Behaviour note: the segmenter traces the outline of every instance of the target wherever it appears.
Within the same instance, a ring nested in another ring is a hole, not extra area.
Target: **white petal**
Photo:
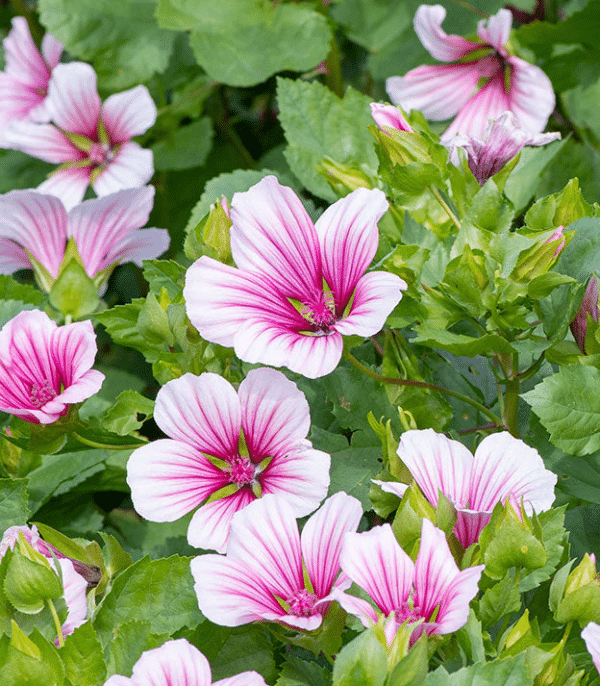
[[[112,144],[127,142],[133,137],[144,133],[156,122],[157,110],[148,90],[145,86],[140,85],[126,91],[109,96],[102,105],[101,116],[102,121],[107,130]]]
[[[70,133],[77,133],[96,141],[98,121],[101,103],[97,90],[96,83],[97,79],[95,71],[90,65],[79,62],[73,62],[68,64],[59,64],[53,69],[48,88],[48,98],[47,107],[51,113],[53,122],[60,128]]]
[[[129,188],[136,188],[148,184],[154,173],[152,150],[143,149],[135,142],[126,142],[119,149],[115,157],[106,167],[93,183],[93,188],[98,195],[102,196]]]
[[[158,648],[144,652],[133,667],[132,681],[135,686],[211,686],[211,671],[207,658],[185,639],[169,640]]]
[[[446,14],[445,8],[440,5],[420,5],[416,12],[414,19],[414,28],[422,44],[433,57],[441,61],[448,62],[459,60],[473,50],[477,50],[480,46],[459,36],[446,34],[441,27]]]
[[[188,528],[187,537],[189,544],[197,548],[215,550],[220,553],[226,553],[232,519],[235,514],[255,500],[256,498],[249,488],[243,488],[231,495],[203,505],[194,515]]]

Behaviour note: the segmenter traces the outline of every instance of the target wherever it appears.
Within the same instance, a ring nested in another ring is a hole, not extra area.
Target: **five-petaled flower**
[[[455,35],[447,35],[441,27],[447,11],[440,5],[422,5],[417,10],[414,20],[415,30],[425,48],[436,59],[453,64],[416,67],[403,77],[389,77],[385,86],[393,103],[401,105],[407,111],[413,109],[421,110],[428,119],[442,121],[457,116],[443,135],[443,140],[447,140],[458,134],[466,134],[483,139],[488,119],[496,119],[506,110],[512,111],[521,127],[533,133],[542,132],[554,108],[555,98],[551,82],[541,69],[509,53],[507,46],[512,20],[511,11],[504,9],[478,24],[477,33],[480,42],[474,42]]]
[[[404,431],[397,453],[432,506],[437,506],[440,491],[457,509],[457,520],[454,532],[461,544],[466,548],[478,540],[479,534],[489,521],[496,503],[509,501],[519,510],[522,499],[527,514],[549,510],[554,500],[554,487],[557,481],[557,476],[545,468],[542,458],[536,450],[505,432],[490,435],[483,439],[473,455],[464,445],[430,429]],[[408,486],[399,483],[376,481],[385,491],[402,497]]]
[[[451,159],[456,165],[458,161],[457,149],[464,148],[469,168],[481,186],[491,177],[497,173],[526,146],[542,146],[560,138],[561,134],[557,132],[542,134],[530,132],[519,126],[513,113],[506,110],[498,119],[488,121],[487,129],[482,139],[471,135],[458,135],[446,141],[447,146],[451,152]]]
[[[127,465],[127,479],[135,508],[145,518],[152,521],[174,521],[201,505],[192,518],[187,532],[190,545],[224,552],[233,515],[259,497],[271,493],[282,494],[297,517],[307,515],[317,507],[326,495],[329,484],[330,456],[315,449],[305,438],[310,426],[309,408],[305,397],[296,385],[276,370],[261,368],[250,371],[236,393],[231,384],[217,374],[205,373],[198,377],[189,373],[164,385],[157,395],[154,417],[158,425],[171,439],[160,439],[135,450]]]
[[[146,87],[141,85],[126,91],[111,95],[102,104],[96,88],[96,73],[89,64],[75,62],[56,66],[49,83],[47,105],[53,124],[35,124],[28,122],[17,122],[6,134],[9,146],[51,163],[62,164],[37,190],[60,197],[67,208],[71,208],[83,199],[87,187],[90,183],[97,195],[102,196],[124,189],[142,186],[148,182],[154,173],[152,151],[144,149],[130,139],[134,136],[141,135],[155,123],[156,107]]]
[[[368,601],[336,590],[332,595],[346,611],[358,617],[367,628],[377,622],[380,611],[387,618],[384,625],[387,640],[390,645],[399,627],[404,623],[412,630],[411,643],[425,631],[428,635],[452,633],[462,627],[467,621],[470,602],[478,592],[478,583],[485,565],[475,566],[459,571],[450,551],[445,534],[424,518],[418,555],[415,564],[397,542],[390,525],[385,524],[363,533],[346,533],[341,556],[341,569],[346,575],[369,595],[377,610]]]
[[[40,286],[48,292],[64,265],[67,242],[72,239],[77,250],[77,256],[87,274],[94,282],[99,291],[103,289],[112,270],[119,263],[132,261],[142,267],[142,260],[156,258],[169,247],[169,233],[163,229],[140,229],[148,220],[153,205],[154,187],[147,186],[114,193],[102,198],[85,201],[67,212],[60,199],[34,191],[14,191],[0,197],[0,273],[10,274],[20,269],[33,268]]]
[[[87,580],[76,571],[72,561],[64,556],[56,555],[57,551],[42,540],[39,535],[38,528],[34,524],[32,527],[26,526],[14,526],[7,528],[0,541],[0,561],[8,550],[14,550],[21,536],[39,553],[48,559],[50,566],[56,570],[56,562],[59,565],[63,588],[63,598],[67,606],[68,614],[62,626],[63,635],[71,634],[75,629],[86,621],[87,615],[87,601],[86,594],[88,586]]]
[[[359,188],[327,209],[314,225],[298,198],[291,189],[280,185],[275,177],[269,175],[245,193],[236,193],[232,202],[231,250],[237,269],[204,256],[188,269],[184,294],[189,318],[205,339],[234,349],[239,358],[248,362],[284,366],[309,378],[320,377],[333,371],[341,358],[343,347],[342,335],[371,336],[382,328],[387,317],[400,300],[407,283],[395,275],[379,271],[363,274],[376,253],[379,238],[377,222],[389,206],[382,191]]]
[[[29,422],[47,424],[52,423],[66,413],[70,404],[79,403],[98,392],[105,377],[101,372],[91,369],[97,350],[96,338],[91,321],[79,322],[59,327],[41,310],[22,311],[0,329],[0,410],[16,415]]]
[[[131,678],[120,675],[113,675],[105,682],[104,686],[212,686],[266,686],[264,679],[261,675],[254,671],[247,671],[234,676],[213,682],[209,663],[205,656],[185,639],[178,639],[168,641],[158,648],[145,651],[133,666]]]
[[[0,146],[5,147],[4,132],[16,121],[27,120],[34,122],[47,122],[50,116],[46,103],[48,85],[52,71],[59,62],[64,46],[49,34],[44,35],[40,52],[32,39],[26,19],[22,17],[14,17],[12,21],[12,29],[3,42],[6,66],[4,71],[0,73]]]
[[[362,508],[358,500],[341,491],[327,500],[319,510],[307,520],[300,536],[294,512],[287,501],[279,496],[267,496],[249,506],[234,516],[226,556],[209,554],[194,558],[190,564],[200,609],[211,622],[225,626],[237,626],[256,621],[272,621],[307,631],[318,629],[329,607],[332,588],[347,589],[351,582],[345,577],[338,577],[340,556],[344,534],[356,530],[362,514]]]

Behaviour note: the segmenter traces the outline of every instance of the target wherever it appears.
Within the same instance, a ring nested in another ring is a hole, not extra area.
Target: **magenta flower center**
[[[58,395],[47,379],[42,382],[32,384],[30,392],[30,400],[33,406],[37,408],[43,407],[47,403]]]
[[[419,607],[413,607],[406,601],[402,606],[394,611],[394,616],[397,623],[399,625],[405,622],[412,623],[416,622],[423,618],[423,615]]]
[[[335,308],[335,299],[332,291],[327,291],[308,301],[303,303],[303,307],[300,311],[301,316],[311,324],[311,330],[315,333],[326,334],[330,332],[332,326],[337,320]]]
[[[255,481],[256,475],[256,467],[248,457],[240,456],[238,455],[230,460],[230,473],[229,482],[235,484],[239,487],[250,485]]]
[[[301,617],[309,617],[316,614],[314,607],[318,600],[317,596],[306,589],[301,589],[295,593],[292,597],[287,600],[289,607],[288,614]]]
[[[108,164],[114,158],[113,152],[109,145],[105,143],[94,143],[91,147],[88,153],[88,156],[91,161],[98,165]]]

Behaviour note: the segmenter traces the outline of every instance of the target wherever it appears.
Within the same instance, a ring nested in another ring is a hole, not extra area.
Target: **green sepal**
[[[7,598],[14,608],[26,614],[35,614],[41,611],[44,607],[46,600],[62,597],[63,591],[62,584],[57,574],[50,567],[46,559],[34,550],[23,538],[12,552],[3,586]],[[43,562],[37,558],[42,558]],[[24,549],[25,553],[20,551]]]
[[[96,287],[92,279],[88,276],[80,262],[73,257],[65,266],[61,266],[61,272],[51,288],[49,295],[50,304],[64,315],[77,320],[83,318],[97,310],[100,303]]]
[[[188,233],[184,245],[184,250],[187,257],[194,260],[202,256],[207,255],[227,264],[233,264],[230,246],[230,229],[232,224],[221,203],[217,202],[212,205],[208,214],[193,228]]]

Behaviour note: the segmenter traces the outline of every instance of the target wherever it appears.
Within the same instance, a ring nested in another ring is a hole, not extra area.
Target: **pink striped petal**
[[[417,9],[414,19],[414,29],[425,49],[435,58],[441,61],[450,62],[460,59],[472,51],[480,48],[481,46],[456,35],[449,35],[444,32],[441,25],[446,15],[446,9],[440,5],[422,5]]]
[[[412,128],[400,110],[394,106],[374,102],[370,104],[372,117],[380,128],[387,127],[401,131],[413,132]]]
[[[69,635],[78,627],[82,625],[87,619],[87,582],[81,575],[76,572],[70,559],[66,558],[62,558],[58,560],[61,570],[63,585],[63,597],[67,606],[68,614],[66,619],[62,627],[63,635]]]
[[[310,427],[310,415],[308,403],[304,395],[293,382],[289,381],[282,373],[271,369],[261,368],[250,371],[239,387],[239,397],[242,410],[242,427],[251,458],[257,463],[266,456],[280,455],[290,450],[298,448],[301,441],[305,439]]]
[[[477,61],[462,64],[421,66],[408,72],[404,77],[391,77],[386,80],[386,90],[393,104],[400,105],[405,111],[420,110],[429,120],[440,121],[453,117],[464,106],[474,93],[481,75]]]
[[[50,69],[51,71],[59,62],[64,48],[63,44],[47,32],[42,39],[41,50],[44,60]]]
[[[555,97],[551,82],[544,72],[538,67],[516,57],[509,57],[508,61],[511,67],[510,79],[509,108],[515,115],[519,124],[525,129],[536,134],[543,131],[555,106]]]
[[[164,433],[205,453],[225,460],[238,454],[239,436],[241,425],[241,413],[239,399],[231,384],[218,374],[208,373],[198,376],[188,373],[181,377],[170,381],[162,387],[157,395],[154,416],[155,421]]]
[[[308,519],[301,534],[301,545],[307,572],[315,593],[320,598],[325,598],[330,592],[334,582],[340,570],[340,558],[344,536],[348,532],[356,531],[363,513],[361,504],[357,499],[342,492],[338,492],[327,500],[319,510]]]
[[[5,73],[0,72],[0,123],[3,129],[12,125],[15,120],[27,118],[31,121],[48,120],[48,118],[41,115],[46,111],[43,105],[46,96],[40,93],[36,87],[24,84]]]
[[[450,551],[444,532],[436,528],[429,520],[423,519],[421,542],[415,566],[415,591],[414,602],[422,617],[428,619],[436,608],[440,607],[437,616],[435,633],[448,633],[456,630],[466,623],[469,611],[469,602],[478,593],[478,582],[485,565],[477,566],[460,572]]]
[[[454,530],[454,534],[465,549],[477,541],[483,529],[489,522],[491,518],[491,511],[475,511],[467,509],[457,509],[457,520]]]
[[[358,282],[373,259],[378,246],[379,236],[377,223],[389,207],[384,193],[377,189],[358,188],[326,209],[317,222],[316,226],[323,262],[323,276],[335,297],[335,304],[338,315],[342,314]]]
[[[58,128],[50,124],[36,124],[22,120],[13,124],[4,134],[8,147],[24,152],[29,155],[54,164],[79,160],[85,158],[85,153],[78,149],[62,134]]]
[[[407,289],[407,284],[398,276],[385,272],[374,271],[364,275],[359,281],[355,290],[350,313],[334,325],[335,330],[342,335],[356,335],[366,337],[376,334],[383,328],[388,317],[402,298],[402,291]]]
[[[347,533],[344,538],[344,543],[341,555],[341,565],[344,572],[370,596],[380,610],[387,615],[402,607],[409,597],[415,573],[414,564],[398,544],[389,524],[384,524],[367,532],[359,533]]]
[[[504,47],[508,41],[512,24],[512,13],[507,9],[500,9],[496,14],[478,22],[477,34],[482,41],[494,48],[504,57],[508,56]]]
[[[48,89],[48,107],[52,115],[53,122],[60,128],[67,132],[83,135],[91,139],[96,140],[101,103],[96,84],[97,79],[95,71],[90,65],[79,62],[74,62],[67,64],[59,64],[53,70]]]
[[[129,141],[119,147],[113,159],[99,175],[93,183],[93,187],[98,196],[102,196],[129,188],[135,188],[146,185],[154,175],[153,158],[153,151],[142,148],[136,143]]]
[[[133,451],[127,465],[127,482],[131,490],[131,495],[135,509],[141,516],[150,521],[164,522],[177,520],[197,507],[213,493],[228,484],[228,474],[214,466],[200,452],[183,442],[167,439],[160,439]]]
[[[475,452],[469,490],[469,505],[475,511],[491,511],[499,501],[504,501],[510,494],[520,501],[523,497],[526,509],[530,514],[532,510],[539,512],[550,509],[555,498],[554,490],[557,480],[557,476],[545,468],[544,463],[538,451],[506,432],[489,435],[482,441]]]
[[[341,358],[343,347],[342,336],[336,332],[323,336],[303,334],[287,330],[278,322],[264,318],[256,318],[247,322],[235,335],[233,343],[237,356],[241,359],[251,363],[262,363],[277,367],[284,366],[308,378],[317,378],[330,373],[336,368]]]
[[[479,138],[483,138],[488,125],[488,119],[497,119],[504,111],[511,109],[509,97],[505,91],[503,72],[500,72],[495,76],[475,95],[465,104],[449,127],[442,136],[442,142],[450,140],[454,135],[463,134]]]
[[[154,189],[151,185],[138,189],[131,189],[112,194],[103,198],[85,201],[70,211],[68,219],[68,234],[74,238],[80,255],[88,275],[92,276],[119,260],[123,245],[127,243],[131,233],[147,223],[153,205]]]
[[[338,590],[334,590],[330,595],[329,598],[338,602],[343,609],[348,613],[358,618],[363,624],[367,628],[371,627],[378,619],[378,614],[366,600],[342,592]]]
[[[289,297],[304,301],[306,297],[322,293],[321,260],[318,238],[313,224],[297,196],[290,188],[280,185],[275,176],[267,176],[245,193],[235,193],[232,201],[231,214],[233,225],[231,229],[231,249],[234,260],[239,269],[268,275],[278,286],[279,290]]]
[[[122,263],[127,262],[132,262],[142,268],[144,260],[156,259],[169,249],[170,243],[170,236],[168,230],[164,229],[149,228],[147,229],[132,231],[128,237],[120,244],[119,248],[114,251],[110,258],[114,262]]]
[[[594,622],[589,622],[585,628],[581,632],[581,637],[585,641],[586,647],[592,658],[594,664],[597,670],[600,671],[600,626]]]
[[[67,211],[71,209],[82,201],[90,181],[91,167],[73,167],[55,171],[37,188],[38,192],[52,195],[60,199]]]
[[[284,498],[272,495],[268,495],[255,501],[236,514],[231,525],[230,537],[227,549],[227,557],[242,562],[252,574],[261,578],[269,590],[286,601],[304,586],[300,537],[294,511]]]
[[[145,651],[134,665],[131,680],[132,686],[210,686],[212,681],[210,666],[205,656],[185,639],[169,640],[158,648]]]
[[[261,675],[253,671],[247,671],[234,676],[214,682],[214,686],[266,686],[266,683]]]
[[[296,517],[301,517],[307,515],[318,507],[327,494],[330,481],[329,471],[330,465],[330,455],[317,450],[305,449],[280,454],[273,458],[259,478],[263,495],[271,494],[283,496],[293,510]]]
[[[109,135],[112,144],[127,142],[133,137],[145,133],[156,121],[157,112],[155,104],[147,88],[142,84],[126,91],[109,96],[102,106],[101,119]]]
[[[3,42],[6,63],[5,72],[20,83],[46,90],[50,76],[50,71],[31,36],[27,22],[24,17],[16,17],[12,19],[12,28],[8,35]]]
[[[64,256],[67,237],[67,215],[62,203],[56,198],[33,191],[14,191],[0,197],[0,237],[10,239],[22,246],[56,278]],[[25,267],[31,269],[31,263]]]
[[[460,506],[466,503],[469,496],[469,477],[473,462],[473,457],[466,447],[457,441],[451,440],[431,429],[411,430],[403,432],[397,454],[408,469],[426,498],[436,507],[440,491],[456,505]]]
[[[0,237],[0,274],[11,274],[21,269],[30,269],[32,265],[24,249],[9,239]]]
[[[202,506],[194,515],[188,528],[187,537],[189,544],[197,548],[215,550],[221,554],[226,552],[232,520],[234,515],[257,498],[249,488],[242,488],[232,495],[213,501]],[[228,484],[228,474],[222,472],[223,478],[222,487]]]
[[[277,621],[285,612],[261,578],[241,561],[226,556],[206,554],[193,559],[189,565],[195,582],[194,587],[201,612],[212,622],[219,625],[232,627],[263,620]]]

